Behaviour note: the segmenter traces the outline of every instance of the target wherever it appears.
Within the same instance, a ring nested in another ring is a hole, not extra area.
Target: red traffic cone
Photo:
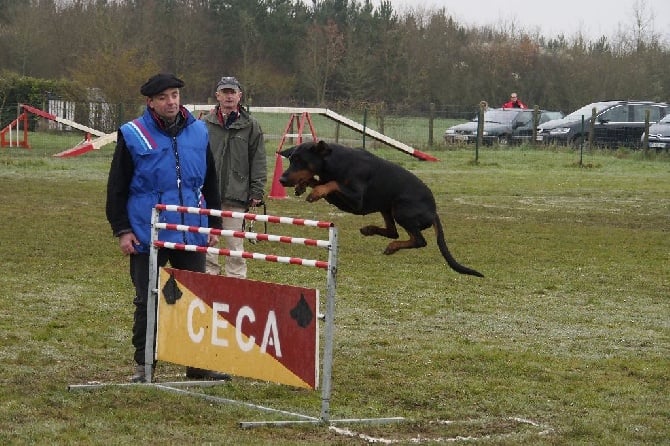
[[[285,189],[278,180],[283,172],[282,159],[281,153],[277,152],[276,155],[275,167],[273,176],[273,180],[270,193],[269,198],[279,199],[283,199],[287,198],[287,195]]]

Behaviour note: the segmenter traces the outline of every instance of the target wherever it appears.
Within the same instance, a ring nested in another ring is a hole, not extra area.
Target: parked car
[[[512,137],[515,143],[528,142],[532,140],[533,136],[533,125],[532,120],[528,126],[524,126],[520,127],[513,133]],[[538,125],[548,122],[552,120],[562,119],[565,115],[562,111],[554,111],[540,110],[540,117],[538,121]]]
[[[649,113],[649,123],[656,123],[670,112],[668,104],[659,102],[612,100],[592,103],[584,106],[561,119],[547,122],[538,126],[537,140],[546,143],[578,146],[589,138],[593,109],[596,109],[593,131],[593,144],[615,148],[621,146],[627,146],[633,148],[640,147],[640,143],[645,127],[645,116],[647,109]]]
[[[670,113],[662,119],[649,127],[648,148],[663,149],[670,150]],[[641,138],[641,142],[644,143],[644,133]]]
[[[484,115],[483,143],[489,145],[496,143],[501,144],[518,144],[532,139],[534,122],[533,117],[534,110],[528,109],[497,108],[487,110]],[[456,125],[449,128],[445,131],[444,138],[447,143],[465,142],[470,143],[476,142],[477,137],[478,117],[466,123]],[[539,124],[555,119],[563,117],[563,113],[552,111],[540,110]]]

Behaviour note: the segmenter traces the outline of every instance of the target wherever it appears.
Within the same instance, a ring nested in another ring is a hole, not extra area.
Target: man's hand
[[[218,245],[219,241],[219,235],[209,234],[208,235],[208,246],[211,247]]]
[[[123,234],[119,236],[119,244],[121,251],[124,255],[131,255],[137,253],[135,246],[141,244],[132,231]]]

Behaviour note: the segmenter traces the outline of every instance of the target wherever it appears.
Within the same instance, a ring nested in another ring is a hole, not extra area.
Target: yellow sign
[[[159,297],[157,319],[156,351],[157,359],[174,363],[305,388],[315,389],[318,383],[318,290],[192,272],[161,267],[159,275]]]

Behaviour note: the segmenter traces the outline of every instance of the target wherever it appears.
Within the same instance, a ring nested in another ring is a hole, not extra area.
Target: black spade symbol
[[[177,300],[181,298],[183,294],[178,285],[176,280],[175,280],[173,275],[170,275],[170,277],[166,283],[162,290],[165,300],[169,304],[175,304]]]
[[[314,315],[305,298],[301,292],[301,297],[299,301],[295,307],[290,311],[290,315],[297,323],[301,328],[306,328],[311,322],[314,316]]]

